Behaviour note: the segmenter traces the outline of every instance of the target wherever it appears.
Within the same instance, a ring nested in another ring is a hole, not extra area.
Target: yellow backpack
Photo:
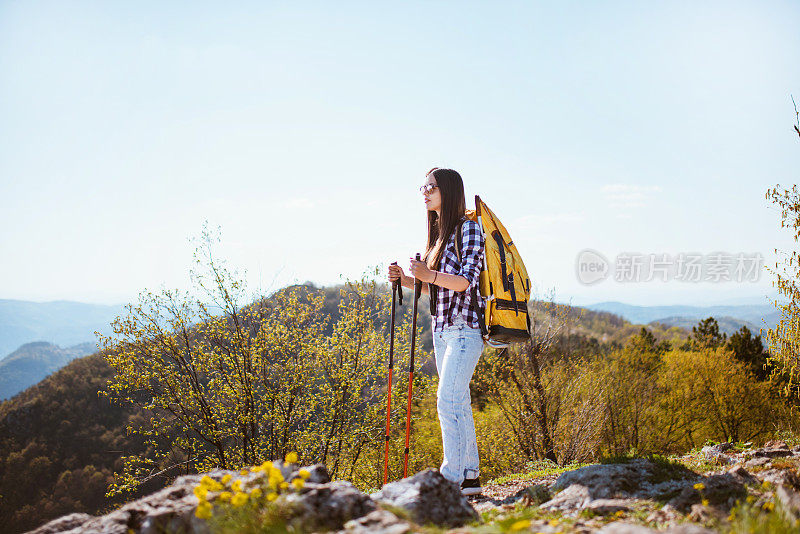
[[[475,210],[466,210],[466,217],[478,223],[485,240],[484,261],[479,280],[479,291],[486,304],[485,312],[481,318],[481,331],[487,344],[496,348],[505,348],[512,342],[523,342],[530,339],[530,320],[527,304],[530,297],[531,283],[521,257],[508,232],[496,216],[476,194],[475,199]],[[460,262],[460,234],[456,235],[456,251]],[[477,302],[477,287],[473,292],[473,302]],[[458,234],[461,229],[459,224]]]

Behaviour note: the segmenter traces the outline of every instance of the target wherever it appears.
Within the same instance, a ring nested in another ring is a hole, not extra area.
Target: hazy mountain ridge
[[[99,331],[108,336],[111,332],[110,324],[116,316],[124,313],[124,307],[120,305],[106,305],[92,304],[70,301],[35,302],[19,300],[0,299],[0,359],[25,344],[38,341],[44,341],[64,347],[68,347],[95,340],[94,332]]]
[[[610,312],[625,318],[633,323],[644,324],[658,323],[670,326],[677,326],[690,329],[701,319],[713,317],[719,322],[720,330],[730,335],[743,325],[748,327],[757,336],[760,328],[774,328],[780,318],[780,314],[772,304],[753,305],[683,306],[679,305],[665,306],[636,306],[614,301],[607,301],[583,307],[589,309]]]
[[[9,398],[40,381],[47,376],[63,367],[73,360],[92,353],[97,350],[95,343],[89,342],[80,344],[65,348],[46,342],[39,341],[25,344],[0,361],[0,400]]]
[[[721,317],[713,316],[719,326],[720,332],[727,334],[729,336],[740,330],[742,326],[746,326],[750,330],[753,335],[760,335],[759,328],[767,328],[764,326],[759,326],[749,321],[745,321],[732,317]],[[691,317],[679,316],[681,317],[669,317],[650,322],[647,326],[652,326],[658,324],[671,327],[675,326],[677,327],[684,328],[690,332],[692,328],[697,325],[698,319]]]

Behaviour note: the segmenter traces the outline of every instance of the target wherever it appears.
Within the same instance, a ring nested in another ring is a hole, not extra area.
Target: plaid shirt
[[[456,231],[454,231],[445,247],[439,267],[440,272],[462,276],[468,280],[470,286],[463,292],[457,292],[437,285],[436,298],[436,312],[432,319],[434,331],[441,331],[445,325],[452,325],[455,317],[462,315],[469,326],[473,328],[480,328],[479,317],[472,302],[472,291],[479,283],[479,275],[483,265],[484,243],[484,238],[477,223],[468,219],[462,223],[461,245],[460,250],[463,261],[459,262],[455,246]],[[485,304],[479,293],[477,306],[484,310]]]

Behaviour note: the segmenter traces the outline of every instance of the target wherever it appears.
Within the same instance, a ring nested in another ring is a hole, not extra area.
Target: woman
[[[428,228],[427,247],[422,261],[410,259],[410,277],[398,266],[390,265],[388,275],[391,283],[399,279],[403,287],[413,289],[415,278],[422,282],[422,293],[433,295],[431,309],[435,358],[439,381],[437,393],[437,408],[443,442],[443,462],[439,470],[444,477],[461,485],[463,494],[472,495],[481,493],[478,452],[470,399],[469,384],[483,348],[477,308],[484,309],[484,304],[480,297],[474,303],[472,290],[477,286],[483,260],[484,240],[477,223],[465,218],[465,200],[463,183],[459,173],[451,169],[433,168],[426,176],[426,182],[421,189],[427,210]],[[455,245],[457,225],[461,225],[460,261]]]

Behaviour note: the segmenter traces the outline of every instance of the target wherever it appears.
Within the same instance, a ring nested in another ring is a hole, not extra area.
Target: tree
[[[672,350],[663,355],[664,369],[660,376],[661,385],[669,392],[669,410],[679,414],[690,440],[689,446],[695,446],[705,439],[739,441],[747,441],[767,435],[779,427],[784,420],[784,406],[776,402],[769,383],[754,381],[747,365],[735,358],[732,351],[724,347],[708,348],[692,351]]]
[[[642,326],[639,334],[630,338],[628,344],[630,347],[641,352],[653,352],[661,354],[671,349],[671,344],[667,341],[663,341],[659,342],[652,332],[643,327]]]
[[[743,325],[740,330],[731,335],[726,346],[732,351],[738,360],[748,365],[752,373],[760,380],[765,380],[770,374],[767,364],[767,356],[764,350],[760,335],[754,337],[749,329]]]
[[[692,333],[690,337],[690,341],[693,348],[697,349],[704,348],[716,348],[726,344],[727,335],[724,333],[720,334],[718,322],[712,317],[700,321],[697,326],[692,327]]]
[[[195,252],[195,267],[191,273],[200,297],[165,289],[161,294],[142,293],[139,304],[127,306],[128,316],[116,318],[111,338],[100,337],[104,355],[115,372],[105,393],[114,400],[143,407],[151,416],[146,425],[128,431],[146,435],[150,441],[150,453],[126,456],[124,466],[109,489],[109,494],[132,490],[148,478],[220,468],[237,469],[281,457],[294,449],[305,462],[325,462],[334,477],[341,472],[353,477],[365,450],[382,444],[382,416],[388,338],[385,325],[390,300],[385,292],[377,292],[374,280],[348,284],[341,290],[338,319],[329,330],[322,292],[303,286],[286,287],[267,297],[246,295],[245,285],[213,255],[213,242],[219,239],[204,226],[201,242]],[[408,314],[398,328],[395,347],[401,354],[409,345]],[[425,384],[419,383],[415,389],[418,397],[425,392]],[[399,409],[393,411],[400,426]]]
[[[500,408],[522,453],[530,459],[545,459],[563,464],[588,458],[593,452],[593,446],[598,433],[599,401],[598,384],[583,384],[581,356],[573,354],[569,348],[564,352],[557,345],[563,330],[569,340],[571,322],[576,319],[569,306],[555,303],[551,293],[548,300],[533,300],[528,307],[531,314],[533,329],[530,342],[514,345],[501,351],[487,350],[480,360],[475,375],[476,386]]]
[[[774,329],[769,329],[766,334],[769,355],[768,360],[773,366],[773,375],[779,376],[784,385],[782,389],[785,396],[799,396],[800,386],[800,284],[800,256],[796,250],[786,253],[775,248],[775,253],[781,257],[772,268],[766,267],[775,277],[772,285],[778,288],[779,295],[787,299],[784,303],[776,299],[774,304],[782,316]],[[780,208],[781,228],[788,228],[796,244],[800,238],[800,194],[795,183],[791,189],[783,189],[778,185],[767,190],[766,197]],[[794,129],[800,137],[800,115],[795,104],[796,123]]]

